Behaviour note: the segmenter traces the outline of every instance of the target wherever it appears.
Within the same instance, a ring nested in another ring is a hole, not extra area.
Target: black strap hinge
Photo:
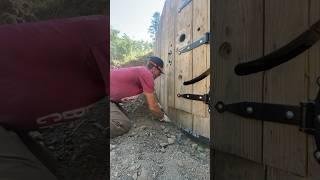
[[[178,9],[178,13],[180,13],[184,7],[185,7],[193,0],[184,0],[183,4],[180,5]]]
[[[206,32],[205,34],[204,32],[204,36],[188,45],[180,49],[178,52],[180,54],[187,52],[197,47],[203,45],[201,44],[205,44],[209,43],[210,37],[210,32]]]
[[[317,101],[313,102],[304,103],[300,103],[300,106],[285,105],[277,104],[262,103],[252,102],[242,102],[230,104],[225,104],[220,101],[215,104],[215,109],[220,113],[226,112],[230,112],[238,115],[242,117],[255,119],[257,120],[273,122],[288,124],[298,126],[300,130],[306,133],[310,134],[314,136],[317,148],[314,153],[314,156],[320,164],[320,102]]]

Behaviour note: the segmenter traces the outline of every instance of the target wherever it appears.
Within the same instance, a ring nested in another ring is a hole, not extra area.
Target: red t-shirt
[[[71,120],[83,116],[91,106],[90,105],[109,94],[108,88],[109,78],[109,19],[105,16],[89,16],[64,19],[12,25],[0,25],[0,124],[18,129],[33,129]]]
[[[116,102],[120,102],[124,101],[124,99],[132,97],[140,94],[143,92],[150,92],[148,93],[154,92],[154,81],[152,73],[145,67],[143,66],[137,66],[135,67],[124,68],[116,69],[112,69],[110,72],[110,98],[111,100]]]

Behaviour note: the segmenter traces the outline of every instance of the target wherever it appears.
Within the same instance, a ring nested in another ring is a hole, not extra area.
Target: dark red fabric
[[[32,129],[57,123],[68,121],[83,115],[86,106],[90,105],[109,94],[109,39],[109,18],[105,16],[88,16],[65,19],[13,25],[6,25],[0,26],[0,124],[12,127],[18,129]]]

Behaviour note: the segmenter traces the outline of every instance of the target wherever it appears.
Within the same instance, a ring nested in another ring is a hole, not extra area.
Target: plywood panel
[[[177,14],[176,23],[176,30],[175,37],[176,35],[175,44],[175,48],[176,52],[175,56],[175,86],[176,94],[179,93],[183,94],[184,93],[192,93],[192,86],[183,86],[183,82],[192,78],[192,67],[193,63],[192,58],[192,51],[180,54],[177,51],[188,44],[192,42],[192,13],[193,1],[183,8],[183,10]],[[175,96],[175,108],[181,110],[192,113],[192,103],[190,100],[182,98]],[[180,38],[182,34],[185,34],[185,39],[181,43]],[[184,1],[179,0],[178,7]]]
[[[213,44],[210,44],[216,54],[212,54],[213,62],[212,66],[214,86],[213,91],[213,102],[222,101],[227,104],[242,101],[247,101],[262,102],[262,75],[258,74],[250,76],[237,76],[234,72],[234,68],[238,63],[261,57],[263,53],[263,0],[250,0],[236,1],[214,0],[212,6],[213,15],[212,20]],[[227,112],[222,114],[218,113],[214,110],[211,121],[213,124],[213,141],[216,149],[225,152],[231,153],[257,162],[261,162],[262,156],[262,122],[254,120],[245,119]]]
[[[299,131],[297,127],[277,123],[265,122],[264,125],[264,131],[263,148],[264,146],[263,157],[264,163],[277,168],[304,176],[306,173],[305,163],[306,164],[307,139],[305,134]],[[294,0],[284,0],[280,1],[276,0],[266,1],[265,10],[265,54],[281,47],[293,39],[305,30],[308,25],[308,1]],[[306,100],[307,88],[304,76],[305,74],[306,52],[290,62],[284,64],[265,72],[264,85],[264,98],[265,102],[273,103],[297,105]]]
[[[217,151],[215,151],[215,155],[213,160],[214,162],[214,166],[213,170],[214,172],[210,174],[213,176],[214,180],[264,180],[265,178],[265,173],[264,166],[255,162],[225,153]]]
[[[320,75],[320,44],[319,42],[313,46],[310,50],[309,55],[308,67],[309,71],[308,80],[310,88],[309,89],[309,94],[308,98],[311,99],[315,99],[316,96],[320,88],[318,86],[316,82],[316,80]],[[313,153],[316,148],[314,139],[311,135],[308,138],[308,174],[310,177],[310,179],[320,179],[320,166],[316,161],[313,156]],[[310,3],[310,24],[308,25],[311,25],[320,19],[320,1],[318,0],[311,0]]]

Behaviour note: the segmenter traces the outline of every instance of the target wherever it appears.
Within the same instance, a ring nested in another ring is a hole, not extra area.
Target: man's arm
[[[162,119],[164,117],[164,113],[158,105],[158,101],[157,103],[155,96],[153,92],[151,93],[144,92],[145,97],[146,97],[149,108],[157,117]]]

